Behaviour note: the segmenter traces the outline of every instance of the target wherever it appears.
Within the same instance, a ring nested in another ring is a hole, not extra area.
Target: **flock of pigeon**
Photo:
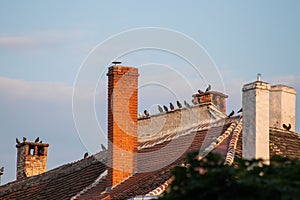
[[[19,142],[21,141],[17,138],[16,137],[16,142],[19,147],[22,143],[23,141],[23,143],[26,142],[27,138],[25,137],[24,136],[22,142]],[[39,137],[37,137],[34,142],[36,143],[40,142],[38,143],[42,143],[42,141],[40,141]]]
[[[169,108],[165,105],[162,106],[158,105],[158,109],[159,113],[162,113],[171,111],[175,110],[175,107],[171,101],[169,104]],[[140,111],[139,116],[139,118],[149,118],[150,116],[149,112],[146,110],[144,110],[144,116]],[[204,92],[200,90],[198,90],[199,95],[200,94],[209,92],[211,89],[211,85],[207,85],[209,86],[206,88],[205,92]],[[192,106],[185,100],[183,101],[184,105],[186,108],[190,108]],[[178,108],[179,109],[183,108],[182,104],[177,99],[176,103]],[[199,102],[195,102],[193,99],[192,102],[195,106],[196,105],[200,103],[200,100],[197,101]]]

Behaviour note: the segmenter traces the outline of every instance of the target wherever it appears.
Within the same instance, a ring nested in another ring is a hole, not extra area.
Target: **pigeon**
[[[235,112],[234,113],[233,109],[227,117],[229,118],[233,116]]]
[[[285,124],[283,124],[283,128],[288,131],[290,131],[291,127],[291,124],[288,125],[288,126]]]
[[[167,106],[164,105],[163,107],[166,113],[167,111],[168,113],[168,109]]]
[[[177,104],[178,108],[182,108],[182,104],[177,100]]]
[[[17,137],[16,140],[17,145],[20,145],[21,143]]]
[[[170,101],[169,105],[170,103],[170,110],[174,110],[174,106]]]
[[[236,113],[241,113],[242,111],[242,107],[241,109]]]
[[[209,92],[211,89],[211,85],[209,84],[206,90],[205,91],[205,92]]]
[[[39,138],[38,136],[34,142],[36,143],[39,142]]]
[[[103,151],[107,150],[105,146],[102,144],[101,143],[101,147]]]
[[[144,113],[146,117],[149,117],[149,112],[146,110],[144,110]]]
[[[163,108],[159,105],[158,104],[158,109],[160,113],[163,113]]]
[[[200,94],[205,93],[203,91],[199,89],[198,92]]]
[[[188,101],[184,100],[184,105],[188,108],[192,107],[186,102]]]
[[[26,137],[23,137],[23,142],[24,142],[28,139]]]
[[[88,157],[88,153],[87,151],[84,155],[84,159]]]
[[[139,116],[139,118],[143,118],[144,117],[142,113],[140,111]]]

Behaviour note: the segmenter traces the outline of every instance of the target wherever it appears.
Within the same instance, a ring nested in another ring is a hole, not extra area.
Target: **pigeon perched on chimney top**
[[[174,106],[170,101],[169,106],[170,104],[170,110],[174,110]]]
[[[16,140],[17,145],[20,145],[21,143],[17,137]]]
[[[199,89],[198,92],[200,94],[205,93],[203,91]]]
[[[164,105],[163,107],[166,113],[167,111],[168,113],[168,109],[167,106]]]
[[[103,151],[107,150],[105,146],[102,144],[101,143],[101,147],[102,151]]]
[[[146,110],[144,110],[144,113],[146,117],[149,117],[149,112]]]
[[[211,85],[209,84],[206,90],[205,91],[205,92],[209,92],[211,89]]]
[[[178,108],[182,108],[182,104],[177,100],[177,104]]]
[[[84,159],[88,157],[88,153],[87,151],[84,155]]]
[[[163,108],[159,105],[158,104],[158,109],[161,114],[163,112]]]

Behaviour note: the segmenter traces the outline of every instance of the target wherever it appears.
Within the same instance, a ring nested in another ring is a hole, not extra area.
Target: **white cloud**
[[[35,46],[39,44],[41,42],[34,38],[26,36],[3,36],[1,37],[0,38],[0,46],[1,48],[6,47],[11,48],[23,46],[29,47],[31,46]]]
[[[34,50],[43,47],[43,48],[51,46],[58,46],[61,48],[63,44],[67,46],[66,43],[73,41],[79,42],[77,41],[81,38],[87,38],[89,37],[86,37],[93,33],[85,31],[49,31],[47,32],[36,32],[28,34],[20,35],[0,35],[0,49],[13,50]]]
[[[12,100],[14,99],[31,100],[36,101],[40,101],[40,100],[49,102],[50,101],[58,102],[58,101],[62,102],[70,101],[72,93],[72,87],[65,84],[66,83],[52,82],[54,83],[46,82],[33,82],[29,81],[12,79],[0,77],[0,96],[2,96],[2,100],[4,98]]]

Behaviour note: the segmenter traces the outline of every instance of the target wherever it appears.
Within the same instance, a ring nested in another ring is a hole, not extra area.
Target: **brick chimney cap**
[[[37,142],[29,142],[25,141],[25,142],[20,143],[22,144],[17,144],[16,147],[19,148],[26,145],[39,146],[48,147],[49,145],[49,144]]]
[[[138,72],[138,68],[129,66],[113,65],[108,68],[108,71],[107,76],[114,75],[124,75],[139,76]]]
[[[191,96],[195,97],[199,97],[212,94],[215,95],[216,95],[220,96],[224,98],[228,98],[228,95],[224,94],[220,92],[214,91],[208,91],[210,92],[205,92],[200,94],[198,93]]]

